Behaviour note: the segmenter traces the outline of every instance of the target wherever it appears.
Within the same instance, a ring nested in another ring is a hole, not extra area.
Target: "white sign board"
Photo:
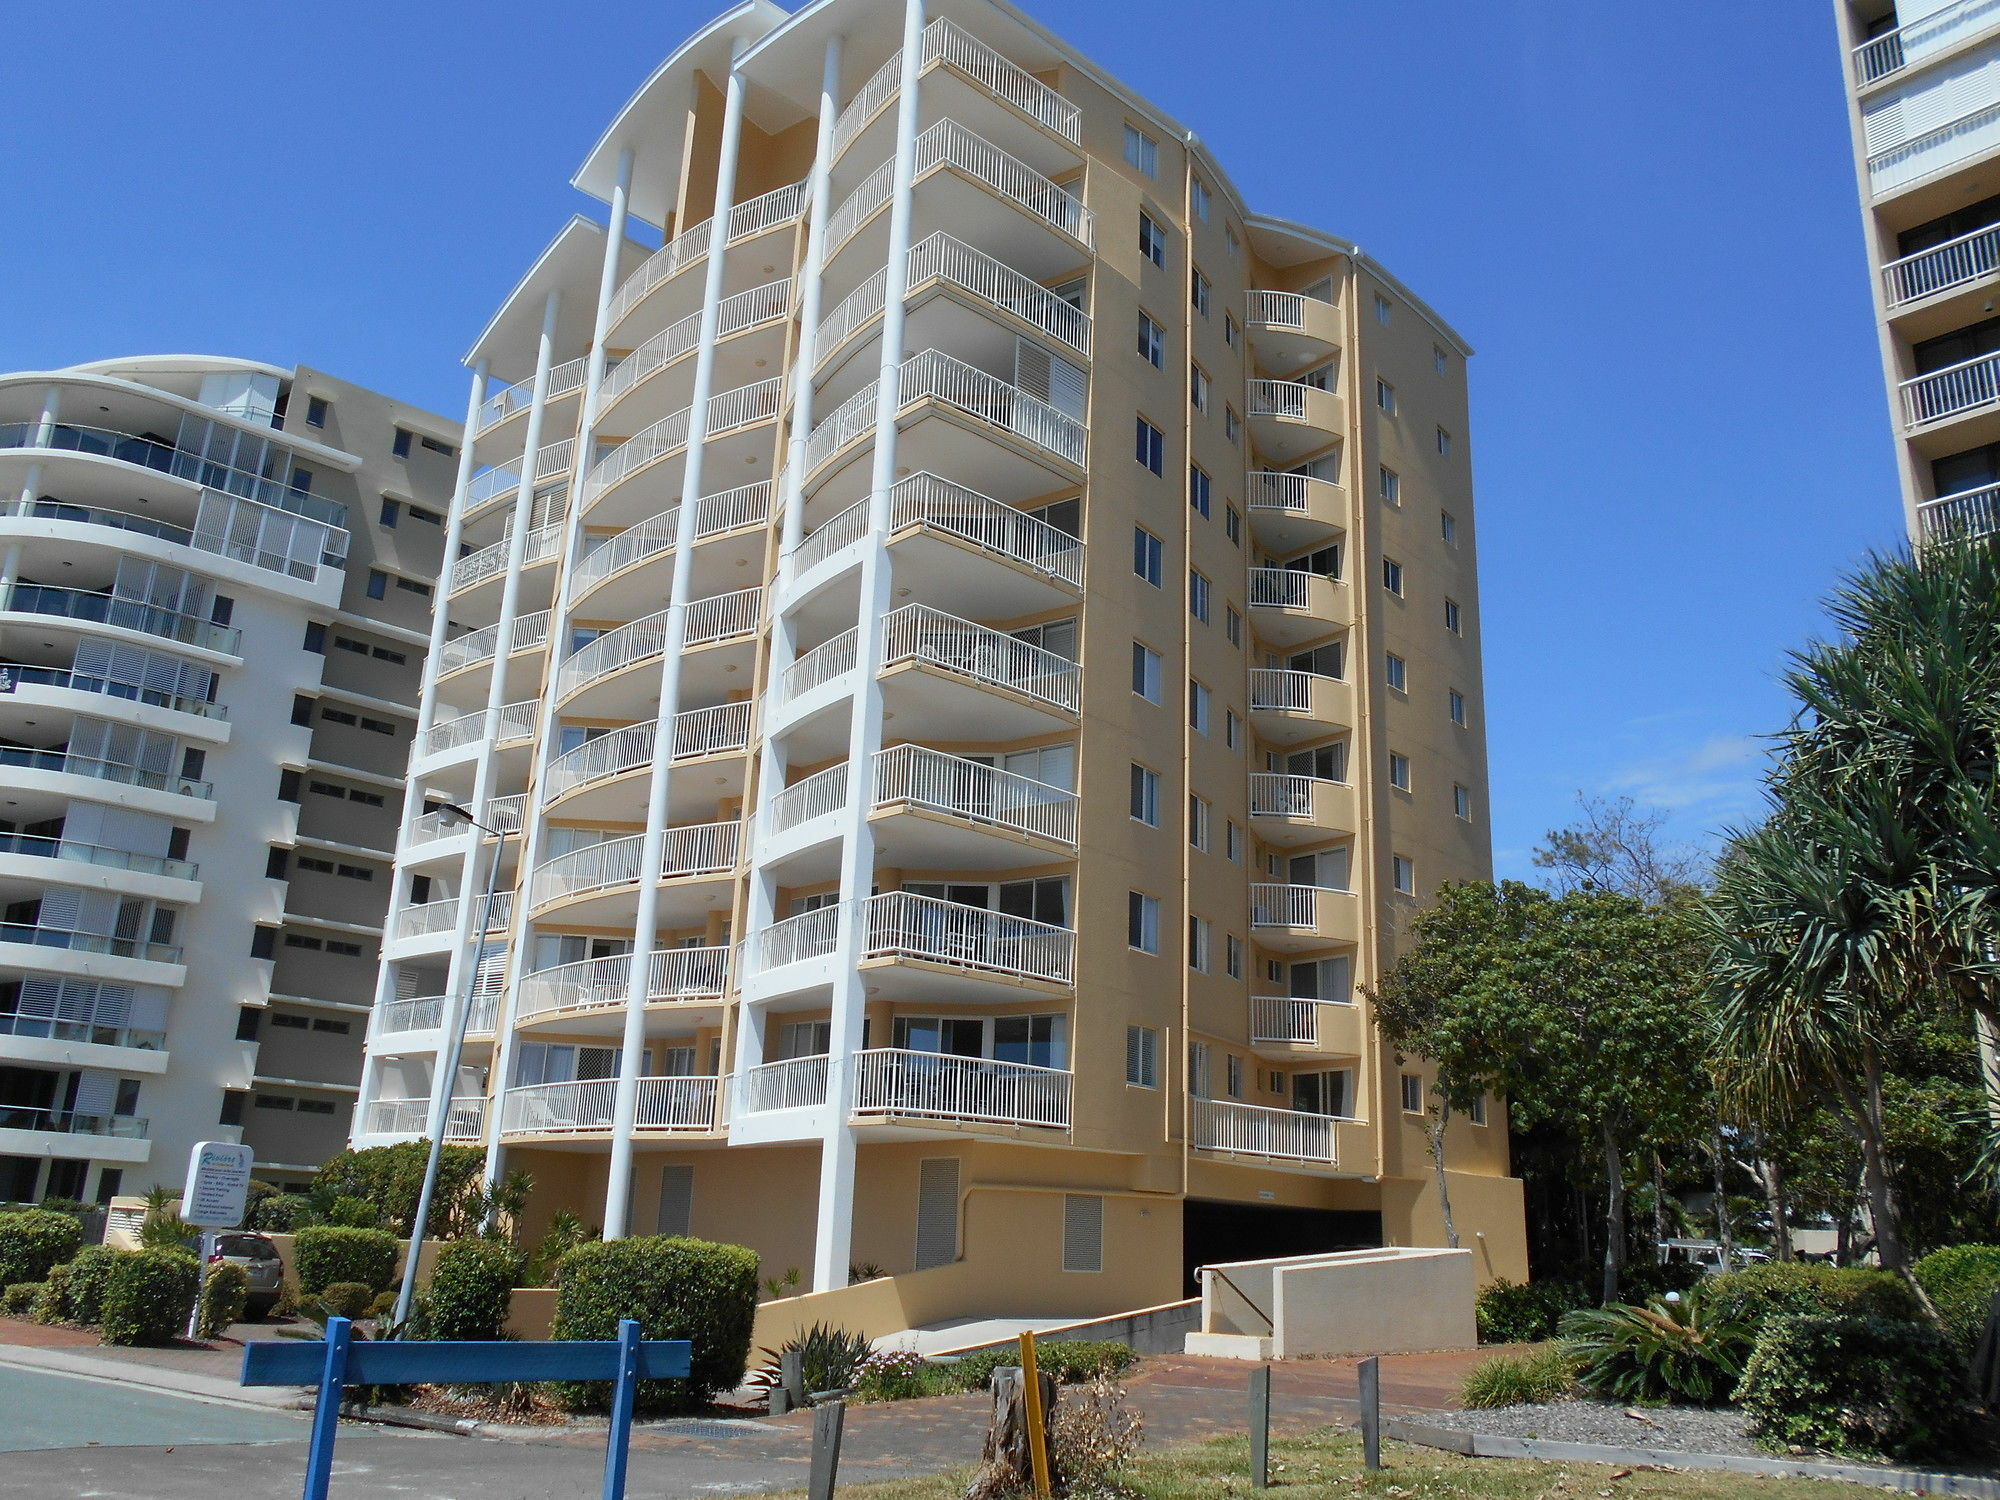
[[[223,1142],[198,1142],[192,1149],[183,1197],[182,1218],[190,1224],[205,1228],[233,1228],[242,1224],[255,1152],[247,1146]]]

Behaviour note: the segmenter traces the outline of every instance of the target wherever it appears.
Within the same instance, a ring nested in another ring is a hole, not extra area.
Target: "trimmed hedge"
[[[354,1320],[367,1316],[378,1295],[373,1288],[363,1283],[342,1281],[333,1283],[322,1288],[316,1298],[317,1303],[326,1313]]]
[[[246,1222],[249,1229],[267,1233],[282,1233],[295,1232],[318,1221],[318,1215],[310,1199],[301,1194],[276,1193],[261,1199],[251,1208]]]
[[[1771,1263],[1708,1278],[1704,1289],[1710,1317],[1718,1321],[1744,1323],[1755,1329],[1780,1316],[1862,1316],[1897,1320],[1917,1317],[1919,1310],[1907,1286],[1893,1273],[1856,1267],[1845,1268],[1805,1263]]]
[[[311,1298],[335,1283],[361,1283],[378,1292],[394,1283],[401,1248],[395,1236],[386,1230],[313,1224],[299,1231],[294,1244],[294,1261],[300,1296]]]
[[[45,1280],[51,1268],[74,1257],[82,1243],[82,1228],[76,1217],[37,1208],[0,1213],[0,1286]]]
[[[1764,1328],[1735,1395],[1759,1437],[1857,1457],[1925,1458],[1950,1451],[1965,1438],[1972,1415],[1959,1360],[1946,1337],[1927,1324],[1875,1316],[1780,1316]]]
[[[522,1268],[520,1255],[506,1244],[481,1239],[451,1242],[439,1250],[428,1284],[417,1300],[414,1315],[423,1338],[437,1340],[501,1340],[511,1306],[512,1289],[518,1284]]]
[[[172,1343],[185,1329],[196,1300],[200,1272],[195,1257],[178,1251],[151,1249],[133,1252],[120,1259],[111,1272],[103,1297],[101,1333],[104,1343],[118,1345],[156,1345]]]
[[[34,1321],[45,1324],[56,1324],[65,1321],[69,1315],[70,1294],[69,1290],[70,1266],[66,1263],[51,1268],[33,1310]]]
[[[1053,1377],[1058,1384],[1080,1384],[1101,1377],[1109,1378],[1118,1375],[1135,1362],[1137,1355],[1128,1346],[1111,1341],[1059,1340],[1036,1339],[1037,1368]],[[946,1367],[950,1384],[963,1391],[980,1391],[989,1388],[994,1369],[1019,1364],[1019,1349],[1011,1344],[968,1352]]]
[[[9,1316],[25,1319],[32,1316],[44,1288],[44,1283],[14,1283],[6,1286],[0,1293],[0,1311]]]
[[[199,1338],[213,1338],[225,1333],[230,1326],[243,1319],[248,1293],[248,1272],[244,1267],[224,1261],[211,1266],[200,1290],[196,1329]]]
[[[551,1337],[555,1339],[615,1339],[621,1318],[637,1318],[645,1339],[688,1339],[692,1344],[689,1379],[639,1383],[639,1404],[648,1411],[686,1412],[705,1408],[717,1393],[739,1385],[745,1373],[758,1294],[758,1257],[747,1248],[686,1238],[654,1236],[581,1244],[564,1253],[557,1267],[558,1296]],[[608,1401],[608,1382],[563,1385],[559,1395],[571,1407],[599,1407]]]
[[[1478,1341],[1483,1344],[1538,1343],[1553,1338],[1563,1315],[1589,1305],[1590,1298],[1581,1284],[1557,1280],[1527,1284],[1496,1280],[1479,1293],[1476,1303]]]
[[[1931,1300],[1960,1352],[1969,1357],[1976,1347],[1987,1318],[1995,1289],[2000,1287],[2000,1246],[1971,1244],[1945,1248],[1922,1258],[1913,1268],[1913,1274]]]
[[[103,1245],[85,1246],[67,1266],[66,1291],[64,1315],[69,1321],[85,1324],[96,1324],[101,1318],[105,1294],[116,1265],[131,1252]]]

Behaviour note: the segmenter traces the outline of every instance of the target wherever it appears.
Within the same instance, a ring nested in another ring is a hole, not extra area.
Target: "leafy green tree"
[[[388,1146],[336,1152],[315,1173],[310,1196],[319,1218],[325,1222],[368,1226],[378,1222],[405,1236],[410,1235],[430,1144],[421,1139]],[[477,1232],[490,1218],[516,1218],[527,1199],[532,1180],[523,1172],[508,1173],[489,1195],[483,1187],[484,1151],[478,1147],[446,1145],[441,1152],[437,1190],[432,1201],[426,1233],[430,1238],[458,1238]]]

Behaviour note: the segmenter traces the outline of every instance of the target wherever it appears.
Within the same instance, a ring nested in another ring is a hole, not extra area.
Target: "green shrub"
[[[903,1400],[942,1393],[948,1388],[945,1377],[949,1367],[932,1364],[920,1354],[908,1349],[889,1349],[870,1354],[854,1372],[853,1385],[858,1400],[878,1402]]]
[[[10,1284],[0,1291],[0,1311],[11,1317],[26,1319],[32,1316],[44,1288],[44,1283],[32,1282]]]
[[[294,1261],[301,1297],[311,1298],[336,1282],[365,1283],[373,1293],[394,1283],[400,1247],[395,1236],[380,1229],[315,1224],[300,1230],[295,1241]]]
[[[51,1268],[76,1255],[82,1240],[81,1225],[74,1216],[37,1208],[0,1213],[0,1286],[45,1280]]]
[[[1098,1378],[1112,1378],[1124,1372],[1136,1361],[1137,1355],[1130,1347],[1113,1341],[1057,1340],[1037,1340],[1036,1347],[1038,1368],[1049,1373],[1061,1384],[1082,1384]]]
[[[51,1268],[33,1310],[34,1321],[45,1324],[58,1324],[69,1318],[69,1290],[70,1266],[66,1263]]]
[[[1707,1278],[1702,1289],[1713,1315],[1724,1321],[1746,1324],[1753,1333],[1772,1317],[1795,1315],[1848,1315],[1905,1318],[1917,1316],[1918,1309],[1906,1285],[1892,1273],[1856,1267],[1846,1268],[1807,1263],[1771,1263]]]
[[[1577,1356],[1566,1344],[1556,1343],[1529,1352],[1493,1356],[1472,1370],[1461,1385],[1461,1402],[1468,1408],[1487,1408],[1526,1404],[1542,1404],[1570,1397],[1576,1384]]]
[[[318,1223],[341,1227],[379,1229],[385,1227],[381,1210],[367,1200],[347,1195],[337,1195],[321,1200],[314,1200]]]
[[[195,1257],[172,1250],[142,1250],[122,1256],[113,1267],[104,1292],[100,1333],[104,1343],[118,1345],[154,1345],[171,1343],[184,1331],[196,1300],[199,1272]]]
[[[1671,1292],[1684,1294],[1691,1291],[1705,1279],[1705,1271],[1701,1266],[1687,1263],[1665,1263],[1643,1262],[1625,1266],[1620,1276],[1620,1294],[1628,1303],[1641,1304]]]
[[[783,1356],[796,1352],[801,1356],[801,1377],[804,1395],[851,1388],[862,1365],[870,1358],[872,1343],[866,1334],[818,1322],[775,1349],[762,1349],[767,1361],[745,1382],[767,1392],[782,1382]]]
[[[376,1294],[370,1303],[366,1315],[377,1320],[393,1315],[395,1307],[399,1299],[399,1291],[395,1289],[386,1289]]]
[[[67,1266],[66,1307],[65,1316],[71,1321],[83,1324],[94,1324],[100,1321],[105,1293],[115,1266],[131,1252],[102,1245],[84,1247]]]
[[[1959,1351],[1968,1358],[1976,1347],[1987,1319],[1995,1290],[2000,1287],[2000,1246],[1969,1244],[1944,1248],[1920,1259],[1913,1269],[1916,1279],[1931,1300]]]
[[[684,1381],[649,1381],[640,1383],[639,1403],[648,1410],[682,1412],[706,1407],[716,1393],[734,1388],[743,1380],[757,1300],[758,1257],[746,1248],[677,1237],[637,1237],[578,1245],[565,1252],[557,1267],[558,1297],[552,1332],[555,1339],[608,1339],[616,1337],[620,1318],[637,1318],[646,1339],[688,1339],[692,1345],[691,1375]],[[606,1382],[564,1387],[562,1398],[571,1406],[602,1405],[609,1395]]]
[[[319,1308],[327,1315],[344,1317],[353,1320],[367,1316],[377,1294],[374,1288],[359,1282],[340,1281],[322,1287],[315,1298]]]
[[[426,1168],[429,1142],[419,1139],[388,1146],[341,1151],[328,1158],[315,1173],[310,1195],[323,1210],[345,1199],[365,1206],[368,1226],[384,1225],[403,1235],[410,1231]],[[439,1172],[429,1217],[428,1236],[450,1238],[466,1233],[484,1217],[487,1205],[483,1189],[484,1152],[480,1147],[447,1145],[440,1151]]]
[[[248,1272],[244,1267],[225,1261],[211,1266],[200,1290],[196,1328],[197,1336],[203,1338],[218,1337],[243,1318],[248,1292]]]
[[[1586,1305],[1589,1296],[1579,1284],[1558,1280],[1522,1284],[1499,1279],[1485,1288],[1478,1296],[1476,1310],[1479,1342],[1483,1344],[1538,1343],[1552,1338],[1563,1315]]]
[[[1741,1375],[1756,1338],[1749,1325],[1719,1315],[1711,1298],[1700,1288],[1673,1302],[1657,1298],[1643,1307],[1620,1304],[1572,1312],[1563,1319],[1562,1331],[1578,1359],[1578,1381],[1591,1393],[1621,1401],[1656,1404],[1675,1401],[1708,1406],[1727,1400]]]
[[[1860,1457],[1922,1458],[1949,1451],[1964,1438],[1972,1415],[1959,1362],[1947,1338],[1926,1324],[1879,1317],[1803,1315],[1777,1318],[1765,1326],[1735,1394],[1758,1436],[1777,1445],[1799,1445]]]
[[[414,1314],[423,1338],[442,1340],[495,1340],[503,1337],[512,1295],[522,1270],[520,1257],[510,1246],[490,1240],[455,1241],[440,1248],[428,1283],[416,1303]]]
[[[275,1193],[259,1200],[250,1210],[246,1223],[248,1228],[265,1233],[293,1233],[320,1220],[311,1200],[301,1194]]]

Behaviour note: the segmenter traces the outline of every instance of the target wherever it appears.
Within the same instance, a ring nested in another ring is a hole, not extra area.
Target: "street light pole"
[[[434,1072],[429,1114],[429,1136],[426,1164],[393,1315],[399,1338],[409,1316],[429,1213],[435,1193],[470,1013],[479,979],[480,957],[487,933],[506,839],[514,835],[485,826],[458,804],[443,803],[438,810],[451,813],[481,833],[490,834],[497,840],[488,868],[471,954],[454,1010],[449,1019],[446,1050]]]

